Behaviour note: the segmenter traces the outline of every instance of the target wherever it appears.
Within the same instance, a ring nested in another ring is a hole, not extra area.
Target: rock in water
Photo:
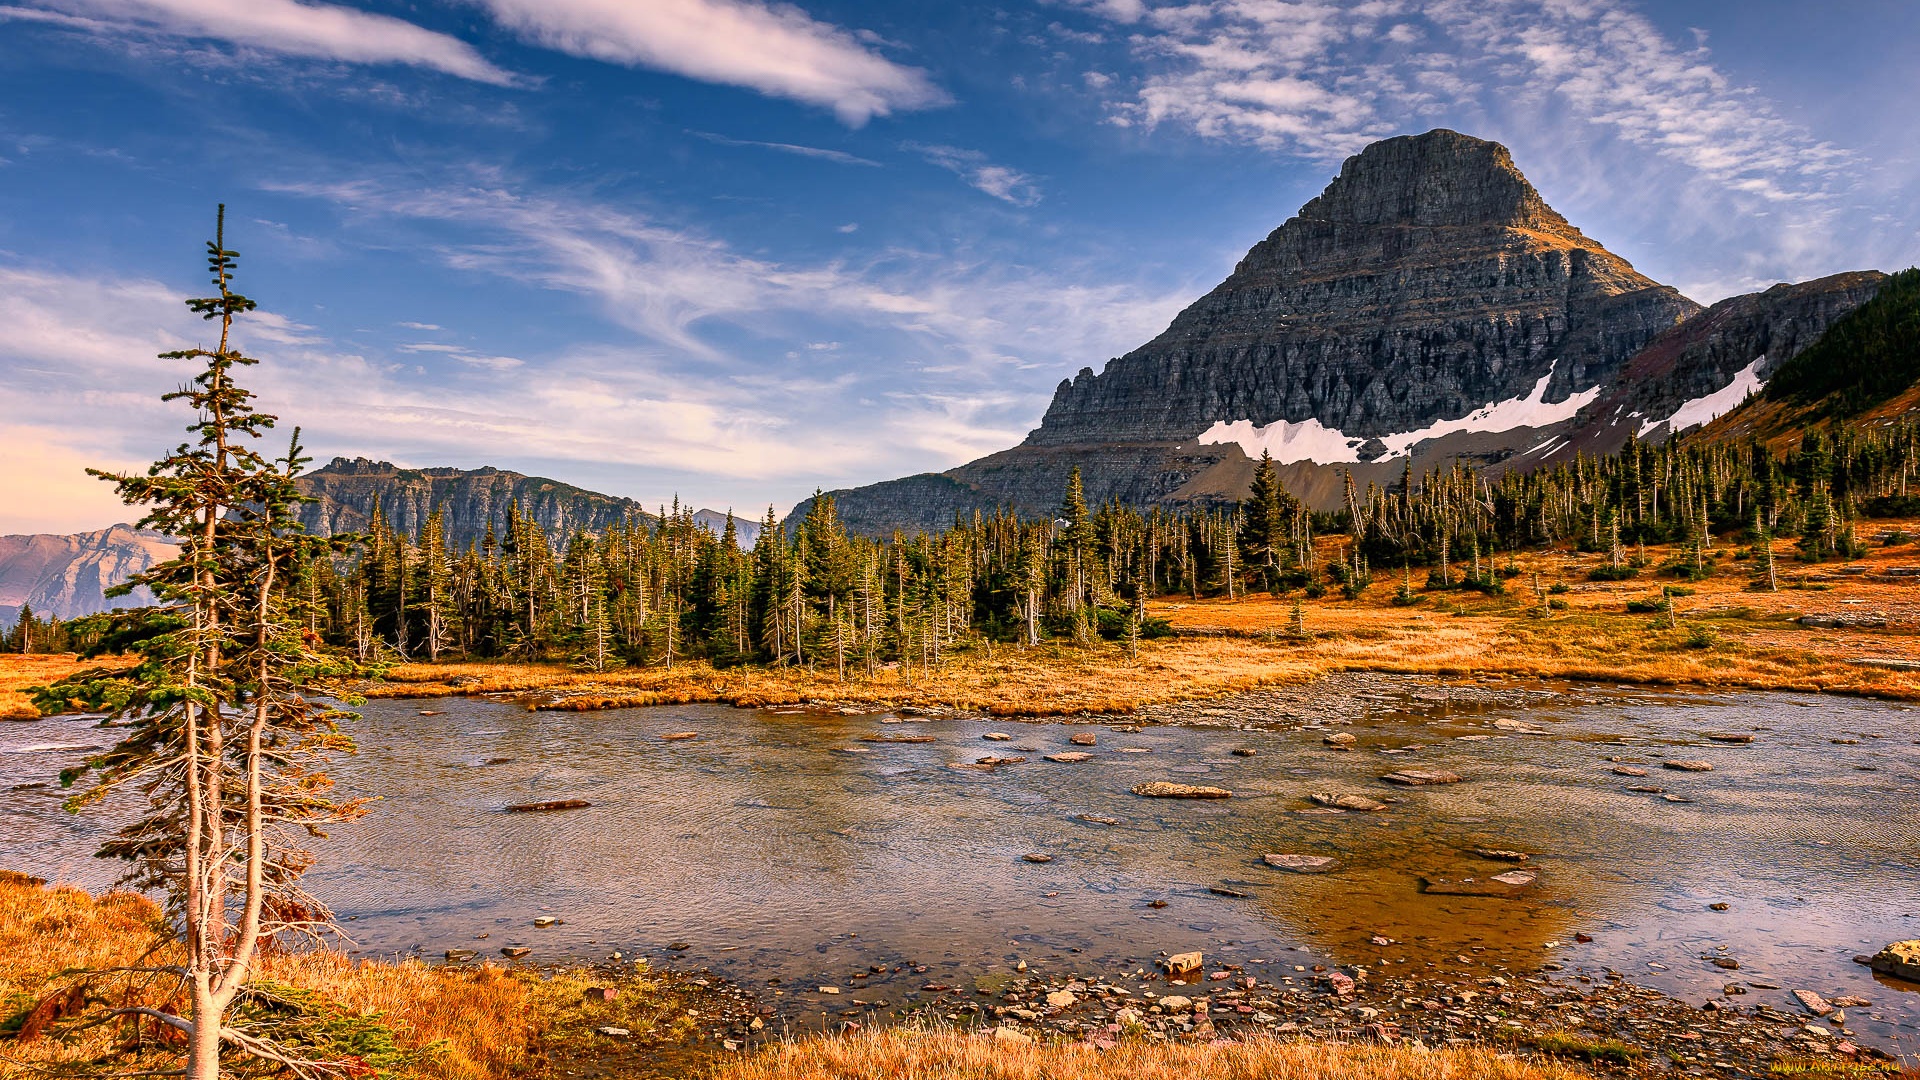
[[[1889,944],[1868,960],[1873,971],[1920,984],[1920,940],[1907,940]]]
[[[1707,737],[1712,741],[1730,744],[1751,744],[1754,740],[1754,736],[1748,734],[1726,733],[1710,733]]]
[[[1270,867],[1304,874],[1323,873],[1330,872],[1338,867],[1337,860],[1331,857],[1294,854],[1270,854],[1263,856],[1263,863]]]
[[[1389,809],[1388,804],[1363,795],[1348,793],[1315,793],[1309,796],[1310,801],[1324,807],[1362,812],[1379,812]]]
[[[1382,776],[1382,780],[1405,786],[1422,786],[1454,784],[1462,782],[1463,778],[1455,773],[1439,770],[1409,770],[1396,771]]]
[[[1044,760],[1052,762],[1069,763],[1083,762],[1091,759],[1093,755],[1084,752],[1070,751],[1045,756]]]
[[[1663,767],[1671,770],[1691,772],[1702,772],[1713,771],[1714,766],[1709,762],[1702,760],[1670,760],[1663,762]]]
[[[1812,991],[1803,989],[1796,989],[1790,992],[1794,998],[1811,1014],[1817,1016],[1825,1016],[1834,1012],[1834,1007],[1818,994]]]
[[[1475,850],[1476,855],[1489,860],[1519,863],[1528,861],[1530,857],[1529,853],[1507,849],[1500,849],[1480,848]]]
[[[1326,745],[1339,748],[1351,748],[1357,741],[1356,736],[1348,732],[1335,732],[1324,736],[1322,742]]]
[[[1162,965],[1169,976],[1179,978],[1198,973],[1204,967],[1204,954],[1198,950],[1170,955]]]
[[[986,732],[982,737],[987,740],[992,741],[1010,741],[1012,737],[1010,734],[999,732]]]
[[[1422,889],[1424,893],[1435,895],[1457,895],[1505,898],[1517,895],[1533,883],[1537,876],[1535,872],[1528,870],[1517,870],[1485,878],[1424,878]]]
[[[1070,741],[1073,745],[1088,746],[1093,746],[1097,744],[1097,736],[1092,733],[1083,733],[1072,734]]]
[[[1049,863],[1054,860],[1051,855],[1040,853],[1028,853],[1022,857],[1026,862],[1033,863]]]
[[[1138,796],[1162,798],[1212,799],[1228,798],[1233,795],[1230,790],[1217,787],[1189,785],[1165,781],[1155,781],[1139,785],[1131,790]]]
[[[936,737],[928,735],[896,735],[880,733],[861,736],[859,741],[884,744],[919,744],[932,743],[936,741]]]
[[[680,731],[676,732],[665,733],[659,736],[662,740],[675,741],[679,741],[695,739],[699,737],[699,733],[695,731]]]
[[[591,807],[590,801],[575,799],[566,799],[510,805],[505,808],[509,813],[529,813],[559,811]]]
[[[1648,770],[1636,766],[1620,765],[1612,768],[1612,773],[1623,776],[1634,777],[1645,777],[1649,775]]]

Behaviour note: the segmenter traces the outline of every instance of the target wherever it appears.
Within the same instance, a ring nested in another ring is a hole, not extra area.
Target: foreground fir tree
[[[254,447],[275,418],[256,411],[235,372],[254,363],[232,344],[234,320],[256,306],[230,287],[237,253],[224,248],[224,207],[207,255],[217,295],[188,301],[189,308],[220,325],[219,346],[162,354],[200,365],[190,384],[163,399],[185,401],[194,411],[193,436],[140,475],[102,473],[127,503],[148,508],[140,525],[180,538],[180,553],[120,587],[147,586],[164,607],[131,672],[88,672],[39,693],[43,708],[104,712],[126,734],[116,746],[61,775],[63,786],[82,785],[67,804],[75,813],[116,796],[139,804],[137,816],[114,833],[98,854],[130,860],[129,885],[163,890],[184,945],[185,965],[158,973],[180,980],[189,1006],[184,1016],[144,1006],[113,1009],[108,1018],[132,1014],[175,1029],[185,1035],[187,1080],[219,1080],[224,1047],[308,1076],[334,1069],[279,1036],[285,1026],[229,1022],[229,1011],[252,994],[248,979],[260,950],[279,934],[315,936],[330,928],[330,913],[298,885],[314,858],[302,844],[327,824],[364,812],[361,801],[333,802],[319,759],[352,746],[336,729],[343,714],[304,692],[315,679],[342,673],[312,647],[290,589],[307,567],[336,550],[338,542],[301,534],[295,478],[303,465],[296,434],[285,457],[270,459]]]

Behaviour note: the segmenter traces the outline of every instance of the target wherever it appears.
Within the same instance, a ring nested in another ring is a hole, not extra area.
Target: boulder
[[[1134,794],[1145,797],[1197,799],[1218,799],[1232,797],[1232,792],[1227,789],[1210,786],[1181,784],[1167,781],[1155,781],[1139,785],[1132,789]]]
[[[1325,745],[1342,748],[1350,748],[1357,742],[1356,736],[1348,732],[1335,732],[1324,736],[1322,741]]]
[[[1193,1004],[1192,999],[1179,995],[1168,995],[1158,999],[1158,1004],[1166,1011],[1170,1013],[1179,1013],[1189,1011]]]
[[[1920,983],[1920,940],[1907,940],[1887,945],[1870,959],[1869,965],[1874,971],[1900,979]]]
[[[1064,990],[1049,993],[1046,997],[1047,1005],[1054,1008],[1065,1008],[1074,1005],[1078,999],[1074,993]]]
[[[1095,734],[1087,732],[1073,734],[1070,738],[1070,742],[1074,745],[1085,746],[1093,746],[1097,744],[1097,738]]]
[[[1032,1037],[1013,1027],[1003,1025],[995,1028],[993,1032],[993,1039],[996,1044],[1014,1046],[1030,1044],[1034,1041]]]
[[[1204,965],[1204,955],[1200,950],[1170,955],[1162,964],[1168,975],[1172,977],[1183,977],[1200,972]]]

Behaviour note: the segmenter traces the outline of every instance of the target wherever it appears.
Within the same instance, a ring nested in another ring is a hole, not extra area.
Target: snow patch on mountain
[[[1758,372],[1768,358],[1763,354],[1735,375],[1728,385],[1715,392],[1686,402],[1667,418],[1645,421],[1639,429],[1636,437],[1643,437],[1663,423],[1667,425],[1669,434],[1676,434],[1695,426],[1709,423],[1740,405],[1764,384]]]
[[[1459,432],[1496,433],[1525,428],[1542,428],[1568,420],[1597,398],[1603,389],[1597,385],[1553,404],[1544,400],[1554,372],[1550,369],[1525,396],[1493,402],[1457,419],[1442,419],[1416,430],[1382,436],[1386,458],[1405,456],[1421,442]],[[1251,458],[1270,452],[1276,463],[1283,464],[1305,460],[1325,464],[1361,461],[1357,451],[1369,440],[1350,437],[1311,418],[1297,423],[1283,421],[1257,427],[1249,420],[1216,422],[1198,438],[1202,444],[1238,443]]]
[[[1238,443],[1249,457],[1257,458],[1263,453],[1270,453],[1276,463],[1285,464],[1304,460],[1322,464],[1359,462],[1358,449],[1365,441],[1348,437],[1336,429],[1325,427],[1314,417],[1298,423],[1282,421],[1258,427],[1249,420],[1216,423],[1198,437],[1201,444]]]

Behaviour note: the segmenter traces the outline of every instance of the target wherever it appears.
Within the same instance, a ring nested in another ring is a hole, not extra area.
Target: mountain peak
[[[1551,209],[1516,166],[1506,146],[1446,129],[1437,130],[1378,141],[1345,161],[1339,174],[1320,195],[1301,209],[1300,218],[1367,226],[1456,227],[1501,226],[1562,234],[1568,239],[1585,238],[1556,212]]]

